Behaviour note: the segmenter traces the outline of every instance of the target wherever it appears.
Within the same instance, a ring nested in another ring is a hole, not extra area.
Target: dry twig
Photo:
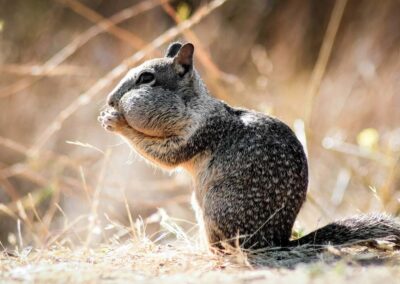
[[[113,22],[106,18],[105,18],[98,13],[88,7],[82,3],[76,0],[57,0],[55,1],[60,2],[69,7],[75,12],[80,15],[84,17],[97,25],[116,37],[130,44],[133,48],[138,49],[142,48],[146,43],[139,37],[131,32],[118,27]]]
[[[115,80],[120,77],[129,70],[129,68],[144,59],[145,56],[170,41],[183,32],[199,22],[206,16],[226,2],[228,0],[215,0],[201,8],[189,19],[176,26],[171,28],[158,37],[140,51],[127,58],[121,63],[99,80],[88,90],[80,96],[62,111],[59,114],[45,130],[34,146],[30,150],[30,154],[33,155],[37,154],[48,140],[53,135],[59,130],[60,130],[65,120],[67,119],[80,108],[90,103],[95,96],[101,93],[101,91]]]
[[[67,59],[90,40],[96,36],[108,30],[110,26],[113,26],[136,16],[152,9],[169,0],[160,1],[156,0],[149,1],[143,1],[117,13],[108,19],[98,22],[98,24],[93,26],[73,39],[70,43],[54,55],[42,65],[41,70],[42,76],[51,73],[58,66]],[[12,95],[25,89],[37,82],[43,77],[38,77],[32,78],[24,78],[4,88],[0,89],[0,98],[3,98]]]
[[[305,114],[304,118],[307,129],[309,130],[314,101],[316,95],[319,90],[321,83],[323,77],[332,51],[332,49],[341,20],[342,19],[347,2],[347,0],[339,0],[334,2],[335,4],[331,16],[316,63],[313,70],[306,94],[306,99],[307,101],[305,109]]]

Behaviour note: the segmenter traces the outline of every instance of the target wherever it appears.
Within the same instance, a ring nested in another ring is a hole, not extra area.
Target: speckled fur
[[[183,167],[192,175],[195,185],[195,200],[198,206],[197,216],[202,219],[210,247],[223,248],[223,244],[238,244],[245,249],[255,249],[276,246],[293,246],[301,244],[342,244],[350,241],[383,237],[393,235],[400,238],[400,226],[396,221],[384,215],[371,215],[356,217],[330,224],[298,240],[290,241],[291,231],[296,217],[306,197],[308,178],[307,160],[301,144],[289,127],[277,119],[249,110],[233,108],[223,102],[211,97],[198,74],[193,67],[192,58],[194,49],[192,45],[175,43],[170,46],[165,58],[150,60],[130,71],[127,75],[108,97],[110,108],[102,113],[99,118],[105,128],[123,136],[137,152],[149,161],[161,167],[169,169]],[[137,80],[144,71],[154,73],[155,81],[145,84],[138,84]]]

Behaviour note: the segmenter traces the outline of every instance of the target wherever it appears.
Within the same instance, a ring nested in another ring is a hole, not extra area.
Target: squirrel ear
[[[185,43],[179,50],[178,53],[174,58],[174,63],[177,65],[178,73],[182,76],[192,69],[193,67],[193,60],[194,48],[193,44],[189,43]]]
[[[178,52],[182,46],[182,44],[178,42],[177,42],[170,44],[168,48],[167,49],[165,56],[166,57],[168,57],[173,58]]]

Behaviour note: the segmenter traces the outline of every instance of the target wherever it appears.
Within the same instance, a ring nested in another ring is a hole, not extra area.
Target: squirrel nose
[[[112,96],[109,95],[107,99],[107,104],[112,107],[116,106],[115,105],[115,101],[114,101]]]
[[[111,91],[107,98],[107,104],[112,107],[117,107],[119,102],[123,96],[130,88],[132,84],[130,80],[126,81],[124,81],[118,85],[115,89]]]
[[[120,94],[119,90],[114,90],[108,95],[107,100],[107,104],[111,107],[116,107],[118,104],[118,102],[122,96]]]

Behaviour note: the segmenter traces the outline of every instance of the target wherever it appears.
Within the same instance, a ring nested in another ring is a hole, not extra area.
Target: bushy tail
[[[310,245],[341,245],[370,240],[390,237],[394,239],[396,243],[400,243],[400,221],[384,214],[367,214],[349,218],[342,220],[336,221],[321,228],[305,236],[290,242],[290,246],[296,246],[309,244]]]

